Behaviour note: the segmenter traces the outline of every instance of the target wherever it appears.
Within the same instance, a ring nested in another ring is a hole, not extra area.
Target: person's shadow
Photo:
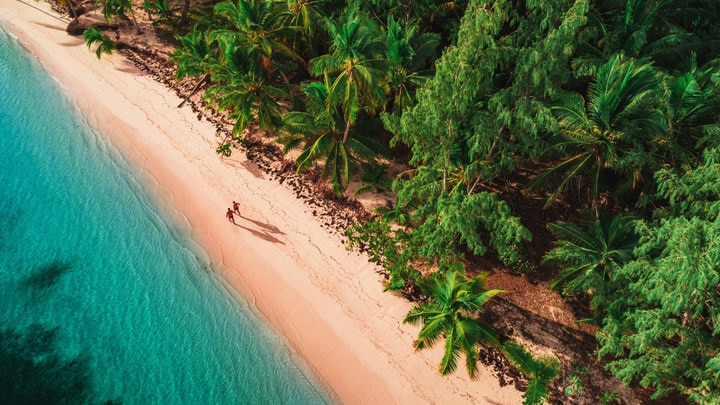
[[[250,218],[241,217],[244,219],[255,224],[256,225],[266,230],[264,231],[267,232],[275,234],[284,235],[286,234],[283,232],[277,227],[273,225],[254,220]]]
[[[264,229],[260,230],[250,228],[239,224],[235,221],[233,224],[248,231],[255,236],[259,238],[267,241],[273,243],[285,244],[284,242],[270,235],[270,233],[285,235],[285,233],[275,226],[257,221],[249,218],[244,217],[239,214],[235,214],[236,217],[244,219]]]

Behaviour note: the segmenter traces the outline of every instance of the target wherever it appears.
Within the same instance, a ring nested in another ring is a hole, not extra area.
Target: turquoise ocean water
[[[328,395],[294,359],[279,338],[255,317],[244,302],[231,294],[206,265],[207,259],[158,214],[158,210],[118,154],[85,124],[53,79],[0,26],[0,292],[0,403],[24,398],[34,402],[41,392],[91,404],[109,400],[130,404],[328,404]]]

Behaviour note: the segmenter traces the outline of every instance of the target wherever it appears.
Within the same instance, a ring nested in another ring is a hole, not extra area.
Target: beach
[[[365,255],[347,251],[340,237],[324,229],[302,200],[296,198],[292,191],[263,173],[238,149],[227,159],[216,154],[217,141],[215,125],[199,118],[190,107],[176,108],[182,100],[169,89],[138,69],[131,61],[116,53],[98,60],[81,39],[66,34],[67,21],[57,17],[45,3],[0,0],[0,21],[27,49],[34,54],[82,112],[88,123],[118,149],[169,219],[207,252],[212,268],[264,318],[291,349],[305,363],[339,404],[471,404],[520,404],[522,394],[511,386],[501,387],[490,370],[481,365],[474,381],[462,369],[444,378],[437,370],[443,346],[415,353],[412,344],[419,328],[401,323],[411,304],[401,297],[382,292],[381,277]],[[240,203],[241,216],[235,216],[235,226],[227,221],[224,214],[233,200]]]

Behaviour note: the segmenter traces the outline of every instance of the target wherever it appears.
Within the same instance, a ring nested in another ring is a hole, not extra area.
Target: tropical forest
[[[100,0],[88,3],[60,1],[75,25],[92,8],[105,17],[78,29],[96,56],[134,46],[129,36],[150,29],[173,49],[167,63],[176,82],[190,83],[187,95],[195,94],[230,127],[218,131],[217,153],[222,156],[259,147],[249,134],[263,132],[292,173],[313,173],[307,178],[324,187],[323,198],[351,202],[368,193],[392,196],[343,230],[348,248],[362,251],[383,268],[382,288],[414,302],[403,322],[419,326],[415,349],[442,346],[445,354],[438,361],[438,373],[475,373],[491,352],[519,376],[526,403],[625,403],[621,394],[610,390],[590,393],[588,368],[633,389],[642,402],[720,404],[720,2],[713,0],[251,0],[144,0]],[[489,269],[522,279],[573,307],[574,320],[590,338],[587,351],[573,361],[533,349],[532,342],[514,339],[512,329],[499,326],[487,309],[504,296],[507,286],[488,283]]]

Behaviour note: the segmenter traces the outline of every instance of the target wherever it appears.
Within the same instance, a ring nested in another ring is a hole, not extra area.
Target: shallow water
[[[328,396],[267,327],[257,319],[242,300],[231,294],[206,265],[208,259],[166,223],[120,156],[83,122],[56,84],[14,40],[0,29],[0,289],[0,330],[26,333],[30,324],[40,324],[46,329],[58,328],[48,350],[67,360],[78,359],[73,370],[87,374],[87,384],[83,386],[92,402],[121,398],[123,403],[242,404],[316,404],[329,402]],[[0,334],[0,346],[8,342],[7,334]]]

